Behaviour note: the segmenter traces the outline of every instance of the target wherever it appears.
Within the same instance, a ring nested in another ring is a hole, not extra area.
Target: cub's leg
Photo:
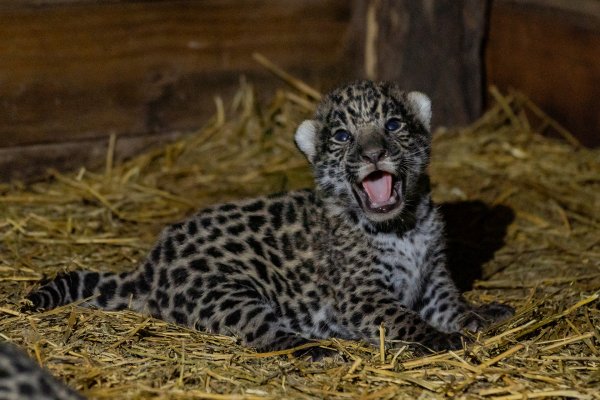
[[[242,291],[229,287],[226,279],[217,287],[210,289],[195,288],[181,293],[176,293],[163,303],[165,292],[158,290],[152,290],[154,272],[143,267],[131,274],[121,274],[75,271],[60,275],[33,292],[28,297],[34,309],[49,309],[87,298],[85,305],[111,310],[130,308],[139,312],[148,313],[160,318],[201,330],[207,330],[215,333],[238,336],[243,344],[253,347],[262,352],[281,350],[296,347],[309,342],[308,338],[303,337],[293,330],[269,300],[250,287]]]
[[[385,329],[385,335],[386,339],[398,340],[421,345],[430,350],[436,351],[462,348],[461,334],[442,332],[432,326],[422,319],[418,314],[402,305],[394,298],[380,294],[367,303],[357,304],[353,307],[349,308],[343,317],[346,327],[359,338],[374,344],[378,343],[380,339],[380,327],[383,322]]]
[[[204,305],[199,311],[199,318],[195,325],[196,328],[205,328],[212,332],[233,335],[240,338],[242,343],[247,346],[256,348],[260,352],[277,351],[292,348],[310,342],[308,338],[302,336],[290,327],[286,320],[268,300],[256,293],[250,295],[247,290],[242,298],[237,297],[235,293],[226,295],[219,299],[218,303]]]
[[[493,303],[476,306],[471,305],[463,298],[443,265],[438,265],[426,276],[422,285],[423,289],[415,308],[422,319],[443,332],[457,332],[463,329],[478,331],[491,324],[508,319],[514,314],[514,309],[509,306],[497,303]]]

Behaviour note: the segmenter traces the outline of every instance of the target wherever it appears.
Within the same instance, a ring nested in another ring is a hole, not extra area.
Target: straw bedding
[[[449,397],[487,399],[557,398],[600,399],[600,306],[600,150],[581,149],[573,138],[519,94],[504,97],[493,91],[497,103],[477,123],[464,129],[438,132],[434,140],[431,170],[434,194],[448,220],[451,267],[472,301],[503,301],[517,307],[517,315],[509,321],[480,334],[466,350],[415,358],[405,346],[383,339],[379,347],[334,340],[321,343],[337,350],[342,355],[316,363],[290,357],[288,352],[260,354],[236,344],[236,339],[193,331],[130,312],[105,312],[70,305],[44,313],[24,314],[19,311],[20,301],[38,279],[71,269],[123,271],[133,268],[144,256],[160,227],[213,202],[312,185],[307,164],[291,142],[295,126],[312,112],[318,94],[293,81],[295,89],[279,91],[269,105],[259,105],[250,86],[244,83],[228,109],[217,99],[217,113],[203,129],[164,147],[141,155],[121,165],[113,165],[114,139],[108,147],[106,168],[101,171],[51,172],[51,177],[39,183],[25,185],[13,183],[0,186],[0,336],[25,347],[33,357],[86,396],[99,399],[180,398],[232,399],[299,398],[424,399]],[[562,135],[566,140],[547,139],[538,133],[551,130]]]

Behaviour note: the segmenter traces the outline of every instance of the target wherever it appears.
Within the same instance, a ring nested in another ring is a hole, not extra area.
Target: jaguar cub
[[[83,397],[52,376],[46,369],[42,368],[32,359],[28,357],[26,353],[20,350],[15,346],[6,342],[0,342],[0,399],[5,400],[83,400]]]
[[[89,297],[87,304],[110,310],[128,308],[201,330],[239,337],[243,343],[263,351],[295,347],[313,339],[335,337],[378,342],[380,324],[385,324],[387,338],[420,344],[432,350],[455,348],[462,344],[458,332],[465,328],[474,330],[512,315],[511,307],[495,304],[475,307],[464,301],[449,275],[446,265],[443,221],[431,199],[427,168],[431,145],[430,127],[431,107],[429,97],[419,92],[404,93],[395,84],[359,81],[332,91],[319,105],[314,119],[305,121],[297,129],[294,140],[314,169],[316,188],[218,205],[203,210],[184,221],[167,227],[145,261],[135,271],[122,273],[72,272],[58,277],[28,296],[35,308],[47,309]]]

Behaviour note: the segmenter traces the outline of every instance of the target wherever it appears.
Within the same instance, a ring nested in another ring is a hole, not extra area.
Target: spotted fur
[[[46,369],[42,368],[24,352],[20,350],[15,346],[8,343],[4,342],[0,344],[0,399],[5,400],[83,400],[83,397],[52,376]]]
[[[461,345],[459,332],[464,328],[475,329],[512,315],[512,308],[496,304],[474,307],[463,299],[451,279],[446,268],[444,225],[431,198],[427,171],[431,139],[429,128],[431,110],[429,98],[418,92],[404,93],[393,84],[359,81],[333,91],[320,103],[314,118],[301,124],[296,133],[296,143],[314,168],[316,189],[291,192],[213,206],[165,229],[147,258],[135,271],[118,274],[78,271],[60,276],[28,296],[35,308],[47,309],[88,297],[87,304],[111,310],[128,308],[200,330],[238,336],[244,344],[263,350],[276,350],[300,345],[311,339],[337,337],[377,343],[380,325],[384,324],[388,338],[420,344],[434,350],[455,348]],[[362,188],[364,179],[384,176],[392,178],[393,192],[386,204],[376,207]]]

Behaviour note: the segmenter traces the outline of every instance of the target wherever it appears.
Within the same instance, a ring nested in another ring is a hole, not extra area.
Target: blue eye
[[[335,132],[333,137],[334,139],[335,140],[339,142],[347,142],[351,137],[350,133],[346,130],[342,129],[340,129]]]
[[[384,126],[386,131],[393,132],[401,129],[404,125],[403,121],[402,123],[398,118],[391,118],[386,122]]]

